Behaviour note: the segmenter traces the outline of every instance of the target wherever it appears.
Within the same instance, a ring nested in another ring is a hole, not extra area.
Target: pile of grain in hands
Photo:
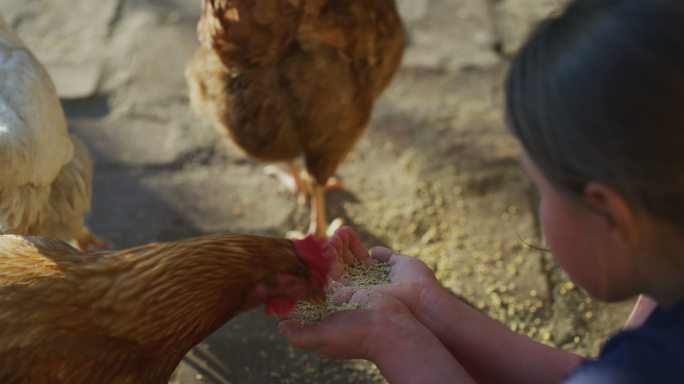
[[[346,266],[342,279],[346,282],[345,286],[358,288],[362,288],[374,285],[389,284],[390,264],[383,262],[377,262],[372,265],[370,265],[357,261]],[[330,314],[347,309],[355,309],[358,305],[347,303],[343,303],[339,305],[333,304],[329,294],[323,304],[314,304],[304,301],[300,301],[291,316],[301,326],[317,323]]]

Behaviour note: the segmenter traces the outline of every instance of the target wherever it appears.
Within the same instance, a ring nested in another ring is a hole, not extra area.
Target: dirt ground
[[[552,0],[398,0],[409,33],[408,46],[401,70],[379,102],[365,136],[337,172],[348,189],[328,195],[330,217],[341,217],[358,230],[368,246],[384,244],[427,261],[444,285],[484,312],[518,332],[583,355],[594,355],[602,341],[622,324],[633,302],[607,305],[590,300],[559,271],[550,255],[527,245],[543,245],[534,213],[534,197],[518,166],[518,146],[503,126],[501,104],[502,81],[510,57],[534,22],[558,7],[561,2]],[[93,209],[88,219],[90,227],[119,248],[150,242],[224,231],[229,232],[281,235],[292,229],[306,230],[308,210],[298,206],[292,197],[276,191],[276,182],[261,172],[262,165],[250,160],[190,112],[183,70],[197,44],[194,30],[201,3],[195,0],[2,0],[0,15],[15,28],[55,77],[72,130],[86,142],[96,160]],[[341,362],[321,360],[309,353],[293,349],[276,331],[276,321],[257,310],[234,319],[194,349],[175,373],[173,383],[384,383],[372,365],[362,361]]]

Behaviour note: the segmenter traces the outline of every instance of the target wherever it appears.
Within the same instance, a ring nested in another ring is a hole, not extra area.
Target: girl
[[[577,284],[599,300],[614,301],[645,293],[658,304],[637,309],[628,327],[606,342],[597,360],[584,360],[572,354],[546,346],[514,333],[454,298],[436,280],[433,273],[419,260],[377,247],[368,255],[351,229],[343,228],[330,241],[329,249],[346,262],[353,260],[388,260],[392,266],[391,284],[365,290],[339,289],[333,300],[359,303],[360,309],[340,312],[315,325],[300,329],[287,320],[280,325],[293,344],[331,358],[363,358],[373,361],[391,383],[489,382],[648,383],[681,382],[684,371],[684,3],[680,0],[576,0],[561,15],[542,22],[513,61],[506,83],[507,124],[523,146],[522,166],[540,193],[540,215],[546,241],[558,262]]]

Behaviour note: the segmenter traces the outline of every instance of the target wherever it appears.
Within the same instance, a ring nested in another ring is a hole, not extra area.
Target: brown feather
[[[276,62],[283,53],[283,48],[288,46],[293,41],[299,21],[303,14],[302,8],[286,0],[204,0],[202,14],[198,27],[198,36],[204,47],[216,51],[226,66],[238,68],[246,68],[256,65],[265,65]]]
[[[166,383],[175,367],[189,349],[235,315],[260,303],[252,294],[255,285],[274,286],[278,272],[306,279],[307,269],[298,257],[290,240],[244,235],[214,235],[167,243],[156,243],[121,251],[83,254],[62,241],[45,238],[0,235],[0,382],[25,383]]]
[[[404,31],[393,0],[204,0],[204,10],[197,30],[203,45],[190,61],[186,70],[192,104],[197,113],[226,133],[249,155],[264,161],[288,161],[304,155],[308,171],[321,186],[330,177],[361,135],[370,117],[373,103],[387,85],[398,67],[404,48]]]

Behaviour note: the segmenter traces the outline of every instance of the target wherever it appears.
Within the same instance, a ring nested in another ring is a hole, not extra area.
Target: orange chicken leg
[[[277,179],[281,186],[281,188],[297,196],[297,201],[303,206],[309,199],[309,189],[304,181],[310,177],[304,172],[300,172],[294,160],[286,162],[289,171],[283,171],[280,167],[271,164],[264,167],[264,173]],[[344,187],[342,182],[338,179],[332,176],[326,183],[324,189],[326,191],[342,189]]]
[[[325,209],[325,193],[330,190],[343,188],[342,182],[332,176],[324,185],[319,184],[305,172],[300,172],[294,161],[285,162],[288,167],[289,173],[274,165],[267,166],[264,170],[267,174],[276,178],[284,188],[296,194],[298,202],[303,205],[310,197],[310,223],[308,234],[314,234],[317,238],[326,239],[338,228],[344,225],[344,221],[338,218],[328,225],[327,216]],[[291,231],[286,235],[290,238],[302,238],[306,235],[297,231]]]
[[[326,239],[331,235],[339,228],[344,225],[344,221],[340,218],[337,218],[328,226],[327,216],[325,208],[325,192],[328,190],[327,185],[321,185],[313,181],[310,184],[312,189],[311,198],[311,220],[308,233],[313,234],[320,239]]]

